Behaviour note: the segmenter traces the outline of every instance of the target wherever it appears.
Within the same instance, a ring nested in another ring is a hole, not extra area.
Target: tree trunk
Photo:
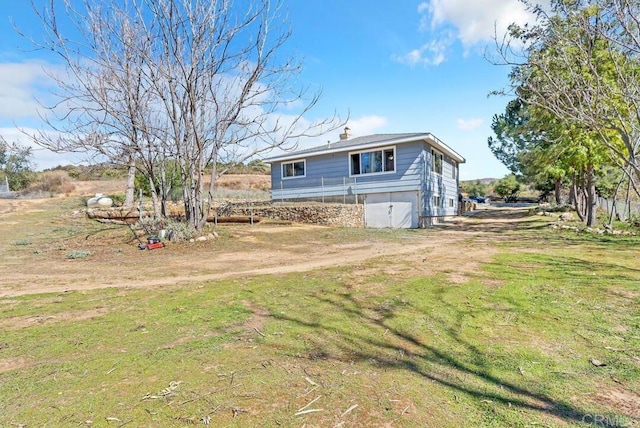
[[[163,217],[167,217],[167,204],[171,190],[171,183],[167,179],[167,169],[166,158],[167,157],[163,156],[159,166],[160,170],[160,178],[159,182],[161,201],[161,213]]]
[[[211,201],[207,196],[205,201],[204,184],[204,177],[205,161],[203,156],[200,156],[198,160],[197,181],[197,191],[199,196],[198,215],[195,225],[197,231],[202,231],[207,223],[207,219],[209,214],[209,209]]]
[[[596,202],[595,181],[594,165],[590,162],[587,167],[586,180],[586,208],[585,206],[586,216],[587,220],[586,221],[588,227],[592,227],[596,226],[597,222]]]
[[[555,194],[555,201],[557,205],[562,205],[561,195],[562,181],[561,179],[556,179],[555,182],[555,186],[554,190]]]
[[[578,194],[578,189],[577,176],[574,174],[572,181],[571,192],[571,198],[573,202],[575,210],[578,216],[581,221],[585,221],[585,219],[580,206],[580,201],[581,199]]]
[[[132,153],[129,158],[129,163],[127,180],[126,184],[125,199],[123,205],[125,207],[132,207],[134,203],[135,191],[135,178],[136,168],[135,159]]]
[[[156,219],[161,217],[161,207],[160,200],[157,193],[155,181],[153,177],[153,175],[152,174],[149,178],[150,191],[153,205],[153,209],[154,217]]]
[[[215,150],[213,155],[211,165],[212,163],[212,169],[210,175],[210,181],[207,193],[208,197],[207,210],[207,214],[210,213],[213,202],[213,198],[217,177],[218,169],[218,165],[217,150]]]

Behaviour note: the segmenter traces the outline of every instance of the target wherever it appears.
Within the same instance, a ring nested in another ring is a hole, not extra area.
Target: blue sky
[[[508,68],[492,65],[483,56],[486,47],[492,48],[494,28],[501,32],[512,22],[524,23],[531,18],[518,0],[433,0],[421,1],[308,0],[286,2],[293,34],[287,46],[303,58],[304,69],[300,79],[303,84],[322,87],[323,97],[309,119],[331,115],[335,111],[344,116],[350,114],[349,126],[354,136],[382,133],[431,132],[468,160],[459,170],[462,180],[490,177],[501,177],[508,173],[506,168],[494,158],[487,146],[487,138],[492,135],[490,127],[492,116],[503,111],[508,99],[488,96],[490,91],[503,88],[507,82]],[[15,127],[37,128],[41,126],[37,114],[37,99],[47,98],[49,90],[43,68],[50,66],[50,58],[39,52],[27,51],[29,45],[14,32],[11,19],[26,31],[37,33],[38,25],[28,1],[5,1],[0,2],[0,134],[8,140],[26,142]],[[38,149],[35,153],[36,166],[40,169],[78,161],[74,155],[55,155]],[[300,144],[302,148],[337,140],[339,131]],[[39,4],[48,4],[50,0],[35,0]]]

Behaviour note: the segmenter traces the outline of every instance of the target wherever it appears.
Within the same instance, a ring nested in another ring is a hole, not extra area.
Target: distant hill
[[[483,185],[493,184],[494,183],[500,180],[499,178],[479,178],[481,179],[461,180],[460,179],[460,183],[474,183],[474,184],[478,182]]]

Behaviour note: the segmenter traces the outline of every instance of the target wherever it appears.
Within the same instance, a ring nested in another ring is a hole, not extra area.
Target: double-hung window
[[[432,171],[435,173],[442,175],[443,171],[443,155],[435,150],[433,148],[431,151],[432,167]]]
[[[350,171],[352,176],[359,175],[391,172],[395,172],[395,147],[391,147],[367,151],[359,152],[350,154]]]
[[[298,161],[286,162],[282,163],[282,179],[290,178],[301,177],[306,177],[306,164],[305,160],[296,160]]]

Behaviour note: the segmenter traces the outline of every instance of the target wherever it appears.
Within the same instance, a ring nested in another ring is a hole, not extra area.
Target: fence
[[[337,203],[358,203],[358,184],[355,178],[348,177],[332,178],[327,178],[321,177],[317,179],[309,179],[302,182],[290,183],[286,180],[281,180],[280,186],[272,190],[272,199],[275,201],[285,201],[293,199],[302,200],[312,200],[324,203],[326,202]]]
[[[597,203],[598,207],[604,210],[608,213],[613,212],[614,219],[625,220],[631,217],[640,215],[640,203],[631,201],[627,202],[623,200],[616,200],[612,199],[598,198]]]

